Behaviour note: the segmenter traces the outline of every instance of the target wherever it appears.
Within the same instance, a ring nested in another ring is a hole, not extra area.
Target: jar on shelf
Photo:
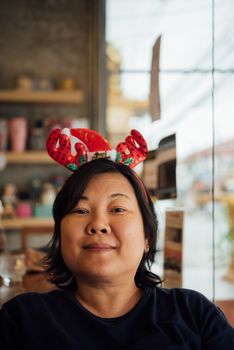
[[[41,198],[41,204],[46,205],[53,205],[56,196],[56,192],[54,187],[52,183],[47,182],[45,183],[44,183],[42,187]]]
[[[28,192],[21,192],[19,196],[19,200],[16,209],[16,213],[17,217],[26,218],[31,217],[32,215],[32,205],[30,200],[30,196]]]

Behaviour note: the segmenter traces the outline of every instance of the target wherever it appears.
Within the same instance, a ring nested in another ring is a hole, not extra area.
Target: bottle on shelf
[[[6,119],[1,119],[0,122],[0,152],[3,151],[5,151],[7,148],[7,144],[8,128],[8,124]]]
[[[39,119],[35,121],[33,128],[31,132],[30,143],[31,149],[36,150],[43,150],[45,147],[45,135],[44,124],[42,119]]]

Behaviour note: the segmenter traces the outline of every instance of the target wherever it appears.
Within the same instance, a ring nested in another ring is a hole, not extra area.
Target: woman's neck
[[[75,293],[77,298],[81,305],[89,311],[97,316],[105,318],[109,318],[118,317],[123,315],[130,311],[138,302],[142,296],[142,290],[136,287],[135,282],[131,284],[123,286],[118,284],[112,285],[90,285],[79,281],[78,288]]]

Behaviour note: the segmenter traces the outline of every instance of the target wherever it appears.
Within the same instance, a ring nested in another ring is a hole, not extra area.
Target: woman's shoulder
[[[182,301],[190,303],[193,302],[212,303],[207,297],[200,292],[195,290],[184,288],[164,288],[156,287],[154,291],[154,292],[158,297],[163,298],[166,300],[170,300],[175,301],[177,302]]]
[[[169,316],[169,314],[174,315],[179,318],[183,318],[196,320],[199,323],[204,325],[206,322],[210,323],[211,321],[216,320],[227,322],[226,317],[216,304],[210,300],[204,295],[198,291],[190,289],[182,288],[162,288],[156,287],[154,291],[154,295],[156,307],[164,313],[162,314]]]
[[[177,316],[180,312],[183,314],[191,315],[193,317],[201,318],[205,315],[218,313],[217,314],[223,314],[216,305],[204,295],[198,291],[190,289],[182,288],[165,288],[155,287],[152,292],[154,296],[155,306],[160,310],[162,310],[164,315],[167,313],[167,315],[174,312]]]
[[[234,340],[234,329],[231,327],[222,311],[210,300],[203,294],[195,290],[180,288],[173,288],[169,289],[165,288],[156,287],[151,289],[151,304],[154,308],[153,312],[155,321],[159,325],[168,328],[173,327],[182,330],[184,334],[193,334],[201,340],[204,348],[211,349],[229,349],[233,348]]]
[[[39,308],[44,304],[53,303],[57,302],[59,299],[64,298],[64,292],[60,290],[52,290],[52,291],[40,293],[41,292],[26,292],[15,296],[3,304],[2,309],[8,308],[7,309],[9,310],[19,308],[25,308],[25,306],[29,307],[31,306]]]

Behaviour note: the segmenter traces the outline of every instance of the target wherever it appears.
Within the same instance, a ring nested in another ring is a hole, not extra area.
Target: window
[[[183,286],[201,291],[210,298],[223,299],[232,299],[234,294],[234,131],[231,121],[234,107],[233,93],[234,87],[234,24],[233,20],[234,4],[233,0],[215,0],[213,17],[212,0],[199,0],[195,2],[191,0],[107,0],[107,27],[106,32],[107,48],[108,87],[107,130],[113,146],[126,136],[126,131],[134,128],[139,129],[147,139],[151,149],[156,148],[162,138],[175,132],[177,141],[177,198],[170,200],[157,200],[156,205],[159,216],[164,223],[164,212],[166,207],[176,208],[182,206],[185,210],[183,244]],[[161,108],[161,119],[152,122],[148,109],[152,48],[158,36],[161,36],[159,85]],[[161,273],[163,259],[159,254],[155,269]],[[163,224],[159,245],[163,250]],[[214,110],[211,108],[214,100]]]

